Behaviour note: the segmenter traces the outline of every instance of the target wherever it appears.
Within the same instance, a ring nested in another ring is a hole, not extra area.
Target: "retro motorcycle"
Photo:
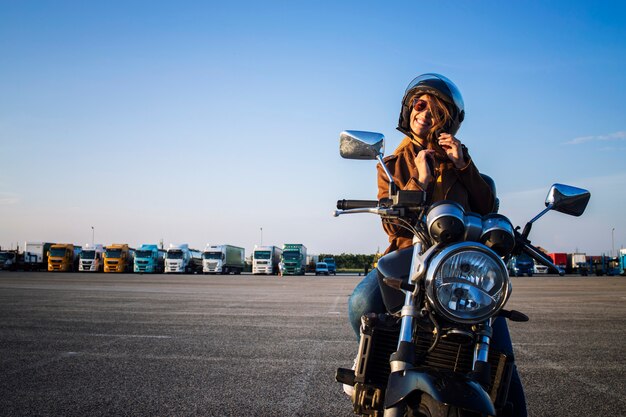
[[[340,153],[343,158],[378,160],[389,179],[389,200],[338,200],[335,216],[357,213],[371,213],[410,230],[414,236],[412,247],[387,254],[379,260],[377,269],[387,313],[364,315],[361,319],[361,337],[354,369],[338,368],[335,380],[354,387],[351,398],[355,413],[363,416],[384,417],[418,416],[435,417],[503,416],[512,412],[507,396],[514,365],[511,355],[491,347],[493,321],[499,316],[514,321],[527,321],[528,317],[520,312],[503,308],[512,293],[506,263],[511,257],[523,252],[547,267],[551,273],[563,274],[528,238],[533,223],[550,210],[580,217],[584,211],[591,195],[587,190],[560,184],[551,186],[545,202],[546,208],[528,223],[521,232],[504,216],[497,213],[497,202],[493,213],[484,216],[464,212],[463,206],[451,201],[441,201],[428,206],[425,192],[398,190],[383,162],[384,136],[378,133],[358,131],[343,131],[340,136]],[[495,189],[494,181],[485,176],[487,182]]]

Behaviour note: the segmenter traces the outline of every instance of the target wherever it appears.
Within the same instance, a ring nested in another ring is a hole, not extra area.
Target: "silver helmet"
[[[456,85],[450,80],[442,75],[434,73],[427,73],[419,76],[411,81],[405,91],[397,129],[409,137],[411,133],[410,124],[411,104],[408,100],[416,93],[431,94],[443,100],[448,106],[453,120],[446,126],[442,130],[455,136],[465,116],[464,103],[460,92]]]

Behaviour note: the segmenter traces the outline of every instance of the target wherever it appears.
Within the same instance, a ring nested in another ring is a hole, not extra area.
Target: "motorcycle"
[[[507,396],[515,364],[511,354],[491,346],[494,320],[499,317],[518,322],[528,321],[528,317],[521,312],[504,308],[512,290],[506,264],[514,256],[524,253],[549,268],[550,273],[564,274],[528,239],[533,223],[550,210],[579,217],[584,211],[591,195],[587,190],[560,184],[551,186],[545,202],[546,208],[526,224],[521,232],[504,216],[497,213],[497,198],[493,213],[484,216],[464,212],[463,206],[451,201],[441,201],[428,206],[424,191],[398,190],[383,161],[384,137],[380,132],[345,131],[340,134],[340,154],[345,159],[378,160],[389,180],[389,198],[381,200],[338,200],[335,216],[358,213],[370,213],[409,229],[414,236],[412,247],[389,253],[378,260],[377,273],[388,312],[384,314],[369,313],[361,318],[361,337],[354,369],[338,368],[335,380],[354,387],[351,397],[355,415],[378,417],[506,416],[513,410]],[[495,184],[488,176],[483,177],[492,188],[495,196]]]

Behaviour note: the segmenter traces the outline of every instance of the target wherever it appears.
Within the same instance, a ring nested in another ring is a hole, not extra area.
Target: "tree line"
[[[376,254],[351,254],[343,253],[339,255],[329,254],[320,254],[319,259],[320,261],[327,257],[331,257],[335,259],[337,269],[357,269],[361,270],[366,268],[371,269],[373,268],[373,264],[376,258]]]

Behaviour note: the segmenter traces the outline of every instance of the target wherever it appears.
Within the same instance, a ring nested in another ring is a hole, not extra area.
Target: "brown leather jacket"
[[[466,211],[471,211],[482,215],[490,213],[494,206],[495,197],[490,187],[483,179],[464,146],[463,147],[464,155],[467,165],[461,169],[457,169],[451,162],[437,164],[434,175],[436,179],[427,189],[427,201],[431,203],[445,199],[454,201],[462,205]],[[414,160],[420,149],[406,136],[393,154],[384,159],[385,165],[390,172],[398,188],[402,190],[422,190],[417,181],[418,173]],[[411,246],[413,235],[407,230],[389,222],[383,221],[383,227],[389,238],[390,245],[386,250],[384,254]],[[378,163],[378,199],[388,198],[389,183],[382,167]]]

